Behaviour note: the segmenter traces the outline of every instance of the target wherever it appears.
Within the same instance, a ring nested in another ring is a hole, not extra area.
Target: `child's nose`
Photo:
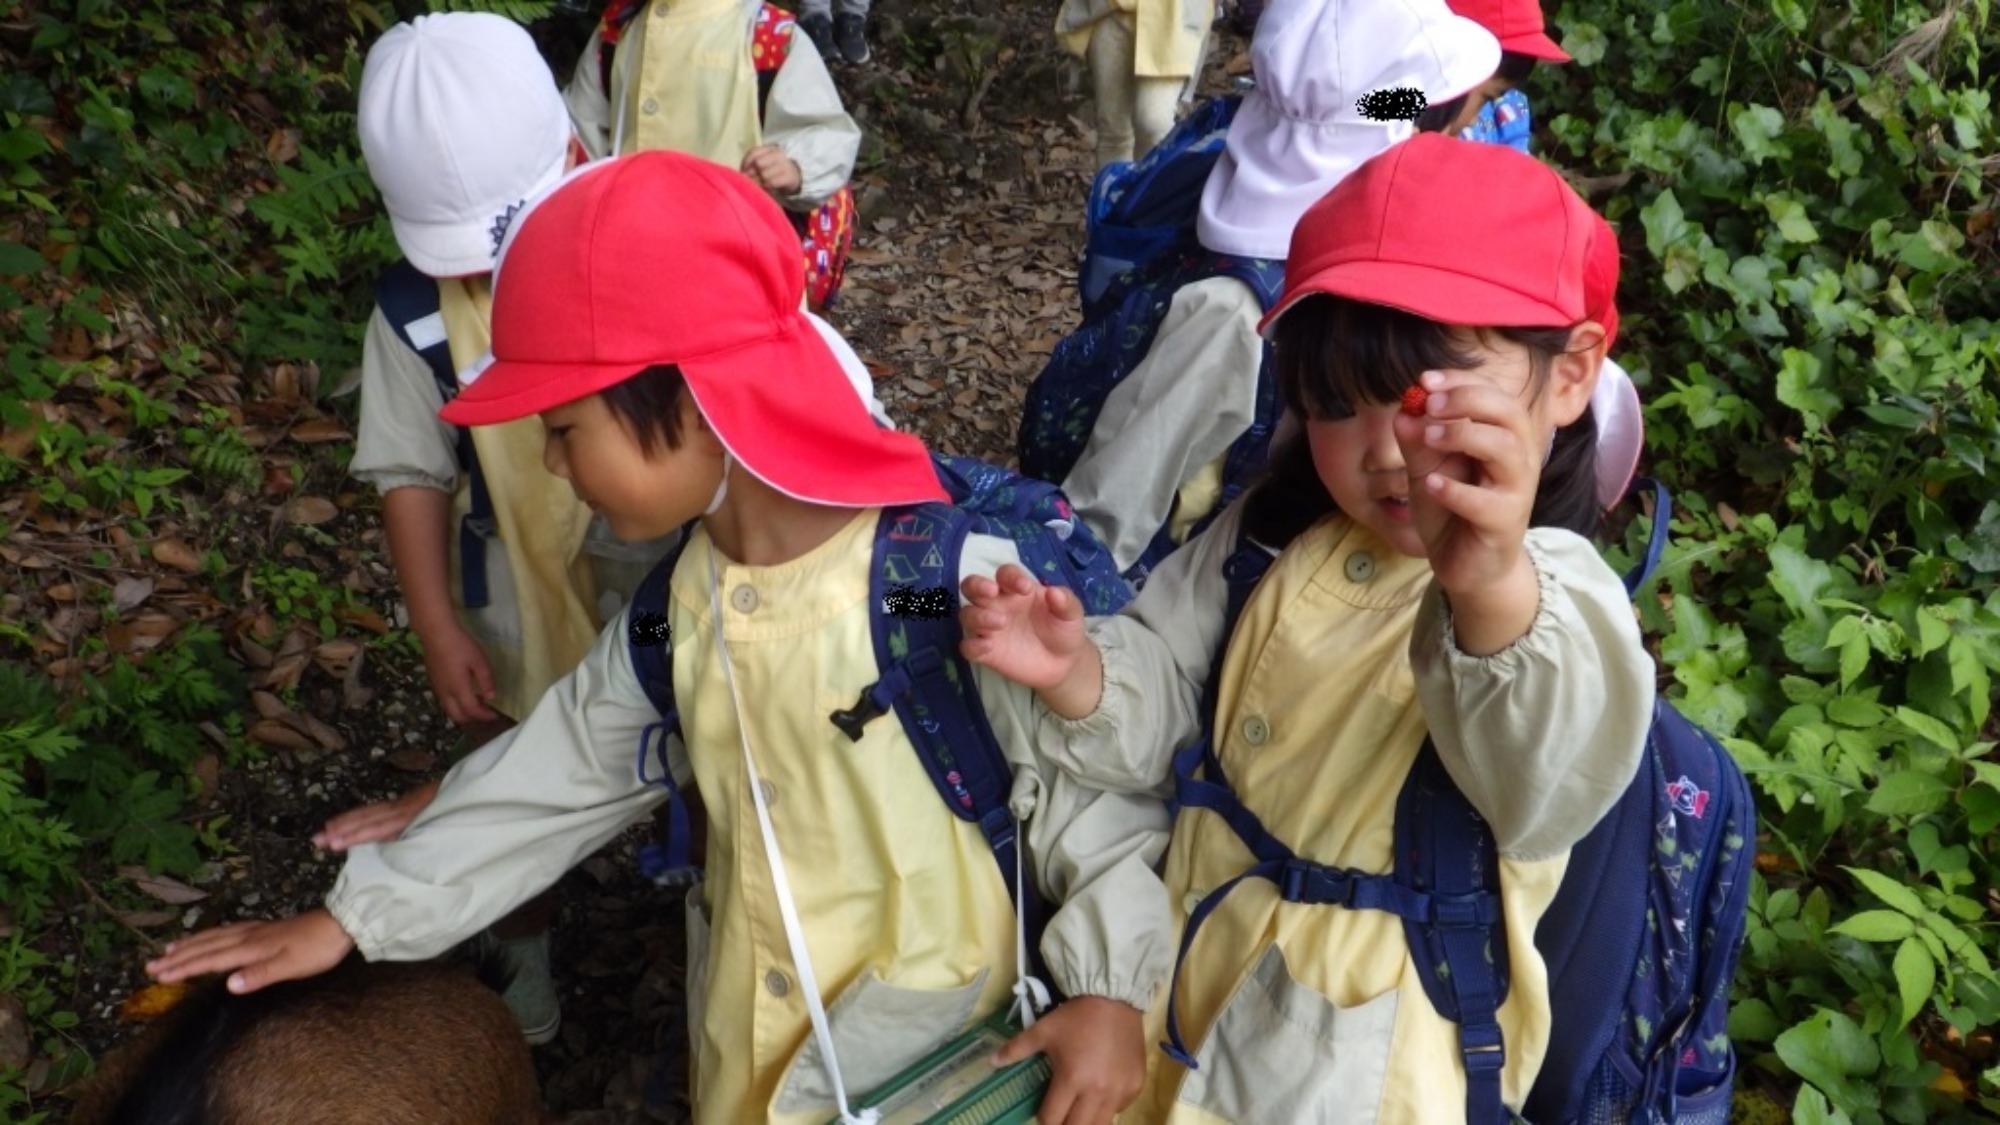
[[[1390,472],[1404,469],[1406,461],[1402,447],[1396,435],[1395,421],[1400,409],[1394,404],[1379,406],[1365,406],[1357,413],[1364,424],[1362,432],[1364,444],[1363,457],[1364,468],[1371,472]]]
[[[553,434],[547,434],[544,440],[544,465],[546,470],[559,478],[567,480],[569,476],[567,469],[566,458],[563,453],[561,440]]]

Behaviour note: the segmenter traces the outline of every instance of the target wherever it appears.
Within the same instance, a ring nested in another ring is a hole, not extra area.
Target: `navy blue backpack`
[[[1148,352],[1176,292],[1187,285],[1215,276],[1232,276],[1251,288],[1267,310],[1283,288],[1283,261],[1216,254],[1201,247],[1194,233],[1203,187],[1219,156],[1241,98],[1226,95],[1202,103],[1138,162],[1107,165],[1094,181],[1087,209],[1086,246],[1078,276],[1083,323],[1055,346],[1047,364],[1028,390],[1015,448],[1024,474],[1058,483],[1068,476],[1088,442],[1106,397]],[[1264,466],[1280,407],[1267,348],[1260,368],[1253,425],[1228,448],[1223,473],[1224,491],[1214,511],[1227,507]],[[1163,527],[1126,575],[1136,583],[1178,545]]]
[[[1013,774],[980,702],[971,666],[958,651],[962,635],[956,612],[960,555],[966,536],[976,532],[1013,540],[1025,565],[1041,582],[1074,590],[1092,616],[1114,613],[1131,598],[1131,590],[1113,568],[1108,554],[1054,486],[975,459],[933,455],[933,464],[952,502],[883,508],[875,539],[871,580],[871,627],[879,675],[850,708],[831,713],[829,721],[857,742],[867,723],[893,710],[948,809],[961,819],[980,825],[1012,894],[1017,870],[1015,828],[1007,802]],[[663,785],[671,793],[664,840],[641,850],[641,869],[658,883],[681,884],[700,878],[691,858],[689,815],[665,762],[665,735],[680,731],[672,677],[672,646],[661,637],[671,576],[682,549],[677,544],[636,589],[629,611],[630,656],[641,683],[662,717],[643,731],[638,749],[640,777]],[[1031,935],[1038,935],[1046,913],[1030,883],[1024,910]],[[648,759],[657,760],[659,777],[648,776]]]
[[[426,360],[444,402],[450,403],[460,387],[443,328],[436,280],[420,272],[405,259],[400,259],[380,276],[374,285],[374,296],[396,337]],[[463,605],[473,609],[485,607],[490,601],[485,561],[487,540],[497,534],[497,522],[468,428],[457,427],[455,449],[460,471],[468,475],[471,491],[471,506],[458,531]]]
[[[1496,1012],[1506,997],[1508,959],[1497,886],[1497,851],[1489,828],[1456,787],[1427,739],[1398,798],[1394,829],[1394,870],[1387,876],[1331,867],[1302,859],[1267,831],[1227,784],[1208,732],[1176,756],[1177,805],[1208,810],[1226,819],[1258,862],[1205,897],[1188,918],[1179,953],[1184,958],[1202,921],[1243,878],[1270,878],[1287,901],[1384,910],[1400,915],[1416,959],[1433,967],[1423,981],[1434,1007],[1460,1025],[1461,1055],[1468,1081],[1467,1122],[1482,1125],[1522,1118],[1540,1125],[1658,1122],[1728,1125],[1736,1060],[1727,1033],[1728,991],[1745,932],[1756,814],[1746,780],[1724,747],[1662,698],[1657,700],[1646,750],[1632,785],[1572,851],[1563,882],[1537,929],[1535,944],[1548,966],[1552,1027],[1545,1061],[1524,1107],[1503,1106],[1499,1082],[1506,1055]],[[1245,537],[1225,564],[1230,629],[1274,556]],[[1662,485],[1653,487],[1658,501],[1647,558],[1625,581],[1635,593],[1664,551],[1670,501]],[[1169,996],[1167,1054],[1192,1067]],[[1203,703],[1212,724],[1220,658]]]

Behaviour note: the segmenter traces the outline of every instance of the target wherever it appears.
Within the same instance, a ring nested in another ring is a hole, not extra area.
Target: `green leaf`
[[[1962,550],[1953,552],[1959,559],[1975,569],[1988,574],[2000,572],[2000,501],[1989,501],[1984,506],[1976,523],[1965,535]],[[0,250],[4,250],[6,244],[0,244]]]
[[[1950,726],[1934,717],[1906,706],[1899,706],[1895,712],[1898,722],[1913,734],[1946,750],[1955,752],[1960,749],[1962,741]]]
[[[1805,244],[1816,242],[1821,238],[1816,228],[1807,216],[1804,205],[1789,196],[1772,196],[1765,199],[1764,204],[1781,237],[1790,242]]]
[[[1829,928],[1829,932],[1843,934],[1862,941],[1881,943],[1902,941],[1916,933],[1915,922],[1907,915],[1892,911],[1875,910],[1857,913]]]
[[[1832,581],[1832,570],[1826,563],[1812,558],[1790,542],[1780,541],[1769,547],[1770,568],[1769,581],[1796,616],[1818,625],[1824,622],[1825,612],[1818,602],[1819,595]]]
[[[1908,768],[1885,776],[1870,795],[1865,807],[1870,811],[1887,816],[1920,816],[1940,809],[1951,796],[1952,787],[1934,774],[1919,769]]]
[[[1794,1102],[1792,1119],[1793,1125],[1852,1125],[1852,1119],[1842,1110],[1830,1104],[1826,1096],[1818,1090],[1808,1087],[1799,1091]]]
[[[1846,871],[1884,903],[1911,916],[1922,916],[1927,909],[1915,891],[1885,874],[1873,870],[1851,867],[1842,867]]]
[[[1600,28],[1587,22],[1573,21],[1566,25],[1561,45],[1563,50],[1572,57],[1577,66],[1584,68],[1593,67],[1602,60],[1608,47],[1608,38]]]
[[[1880,1067],[1880,1053],[1873,1038],[1842,1013],[1821,1008],[1814,1016],[1781,1034],[1773,1045],[1788,1068],[1843,1105],[1873,1107],[1880,1102],[1872,1081],[1855,1081],[1870,1079]]]
[[[1820,385],[1822,364],[1814,354],[1793,348],[1785,348],[1781,354],[1781,365],[1776,382],[1776,393],[1779,401],[1799,412],[1810,429],[1824,429],[1827,421],[1840,409],[1841,401],[1835,394]]]
[[[1771,1042],[1783,1029],[1782,1022],[1770,1005],[1763,1000],[1752,998],[1734,1002],[1730,1007],[1728,1019],[1728,1029],[1732,1038],[1754,1042]]]
[[[0,276],[37,274],[48,268],[48,261],[34,250],[11,241],[0,241]]]

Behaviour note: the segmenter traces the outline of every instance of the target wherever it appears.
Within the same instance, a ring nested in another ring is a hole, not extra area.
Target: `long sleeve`
[[[763,140],[782,149],[801,169],[802,184],[797,194],[781,201],[790,210],[809,211],[823,203],[852,178],[861,140],[860,128],[844,108],[837,88],[810,39],[795,29],[792,47],[773,81],[764,104]]]
[[[1264,344],[1256,329],[1263,310],[1251,287],[1232,277],[1212,277],[1188,285],[1176,292],[1147,353],[1107,396],[1085,448],[1061,485],[1075,508],[1110,550],[1120,570],[1131,567],[1168,519],[1178,490],[1207,465],[1222,456],[1255,419],[1256,391]]]
[[[625,614],[607,626],[577,669],[551,687],[524,722],[456,765],[441,784],[438,797],[395,842],[354,848],[326,904],[367,959],[414,960],[437,955],[555,882],[564,872],[644,816],[664,797],[664,789],[640,782],[633,763],[642,730],[659,716],[639,686],[627,649]],[[683,779],[690,773],[677,739],[672,742],[672,771]]]
[[[1466,655],[1452,640],[1449,606],[1434,584],[1419,611],[1410,649],[1420,705],[1439,755],[1458,787],[1489,822],[1502,855],[1530,860],[1560,854],[1586,835],[1632,782],[1650,726],[1655,690],[1655,668],[1642,642],[1628,594],[1590,542],[1565,530],[1530,529],[1526,544],[1538,578],[1541,603],[1528,633],[1503,651],[1483,658]]]
[[[1030,691],[980,666],[973,666],[981,698],[997,739],[1016,769],[1010,805],[1023,823],[1032,875],[1053,909],[1039,946],[1057,989],[1070,996],[1095,995],[1120,1000],[1144,1012],[1155,1002],[1173,962],[1175,927],[1165,889],[1155,870],[1165,850],[1172,823],[1162,798],[1152,793],[1112,793],[1087,784],[1034,752],[1032,731],[1047,718]],[[1011,542],[978,535],[968,537],[960,574],[989,574],[1019,558]]]
[[[396,336],[379,306],[372,313],[364,338],[360,416],[355,450],[349,473],[385,493],[398,487],[421,486],[449,493],[455,491],[459,468],[455,456],[453,429],[437,417],[443,401],[427,362]]]
[[[563,93],[574,130],[591,160],[601,159],[611,153],[613,116],[603,77],[603,44],[601,30],[594,30],[577,58],[572,77]]]
[[[1200,698],[1223,635],[1228,588],[1221,567],[1234,549],[1243,513],[1240,503],[1224,511],[1204,533],[1170,556],[1149,578],[1141,594],[1118,615],[1090,620],[1089,635],[1100,651],[1104,670],[1103,692],[1096,710],[1079,720],[1065,720],[1042,709],[1036,742],[1039,752],[1089,784],[1110,789],[1167,793],[1173,751],[1200,734]]]

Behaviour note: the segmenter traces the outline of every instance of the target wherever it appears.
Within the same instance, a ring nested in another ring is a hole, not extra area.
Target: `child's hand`
[[[1473,654],[1496,651],[1524,633],[1538,603],[1538,587],[1523,545],[1552,435],[1536,431],[1526,400],[1493,383],[1457,372],[1424,373],[1420,384],[1428,391],[1419,414],[1398,413],[1392,422],[1406,462],[1412,469],[1409,496],[1414,524],[1437,578],[1451,597],[1463,647]],[[1499,606],[1505,623],[1491,637],[1480,638],[1480,611]]]
[[[1011,564],[1001,567],[994,578],[976,575],[966,578],[961,589],[968,604],[959,612],[964,635],[962,655],[1038,692],[1052,709],[1070,719],[1081,718],[1095,709],[1102,686],[1096,648],[1084,632],[1084,608],[1073,593],[1061,587],[1040,585],[1024,568]],[[1078,675],[1098,668],[1097,676]]]
[[[359,807],[332,818],[311,840],[314,846],[327,851],[340,852],[359,845],[395,839],[400,836],[409,823],[435,799],[440,784],[433,780],[392,799]]]
[[[767,144],[754,147],[747,152],[739,170],[768,193],[781,199],[796,195],[802,185],[802,172],[799,166],[777,146]]]
[[[216,972],[232,972],[225,985],[231,993],[249,993],[274,983],[317,975],[339,964],[353,948],[355,943],[324,908],[274,922],[242,922],[208,930],[168,944],[163,955],[146,964],[146,972],[160,982],[172,982]]]
[[[470,635],[454,621],[421,637],[430,684],[448,718],[459,726],[475,720],[491,721],[499,716],[487,706],[495,697],[492,672],[484,652]]]
[[[993,1060],[998,1067],[1041,1053],[1047,1054],[1054,1074],[1037,1116],[1040,1125],[1104,1125],[1135,1100],[1144,1082],[1146,1060],[1142,1014],[1130,1005],[1103,997],[1082,996],[1064,1002],[1002,1047]]]

